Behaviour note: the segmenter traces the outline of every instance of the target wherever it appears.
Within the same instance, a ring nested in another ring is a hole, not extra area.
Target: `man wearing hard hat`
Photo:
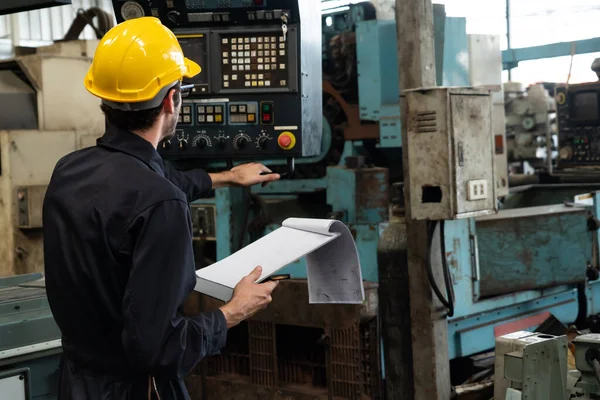
[[[155,18],[145,17],[124,22],[111,29],[100,42],[85,82],[88,91],[101,99],[108,129],[95,146],[69,154],[58,162],[47,190],[43,211],[45,269],[48,299],[56,321],[62,332],[63,355],[58,400],[119,399],[190,399],[182,380],[202,358],[216,353],[225,345],[228,329],[267,306],[276,283],[254,284],[260,275],[260,267],[239,283],[231,301],[217,310],[190,317],[182,315],[182,304],[195,287],[195,267],[192,244],[192,227],[188,202],[208,194],[214,188],[230,185],[249,186],[279,179],[277,174],[260,175],[270,170],[258,163],[243,165],[221,174],[208,174],[200,170],[179,172],[164,164],[156,149],[160,141],[173,135],[186,87],[183,80],[201,73],[201,67],[185,57],[175,36]]]

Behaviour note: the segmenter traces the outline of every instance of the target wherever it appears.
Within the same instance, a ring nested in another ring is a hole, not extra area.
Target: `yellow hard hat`
[[[126,110],[137,110],[158,107],[170,89],[184,78],[191,78],[201,72],[201,67],[196,63],[186,58],[175,35],[155,17],[142,17],[126,21],[111,28],[100,41],[84,83],[87,90],[94,95],[102,99],[104,103],[115,108]]]

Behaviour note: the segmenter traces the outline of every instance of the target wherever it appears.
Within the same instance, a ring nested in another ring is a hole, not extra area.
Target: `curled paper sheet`
[[[263,272],[258,282],[264,281],[287,265],[306,255],[307,275],[310,303],[361,304],[365,298],[361,269],[356,246],[350,231],[345,224],[337,220],[301,218],[288,218],[283,222],[281,227],[224,259],[198,271],[195,290],[223,301],[230,300],[234,288],[241,279],[248,274],[258,265],[262,266]]]

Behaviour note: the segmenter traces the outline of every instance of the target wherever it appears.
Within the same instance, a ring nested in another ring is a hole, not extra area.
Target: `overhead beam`
[[[522,48],[516,48],[502,51],[503,70],[510,69],[517,67],[519,62],[533,60],[552,58],[565,56],[585,54],[600,52],[600,37],[589,39],[570,42],[564,42],[537,46]]]
[[[40,9],[45,8],[57,6],[68,5],[72,4],[72,0],[0,0],[0,15],[4,15]]]

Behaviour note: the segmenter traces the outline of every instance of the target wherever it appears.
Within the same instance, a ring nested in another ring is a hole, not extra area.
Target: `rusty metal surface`
[[[340,106],[346,116],[347,123],[344,127],[344,136],[345,140],[379,139],[379,125],[375,123],[365,124],[361,124],[359,105],[354,105],[348,104],[335,88],[327,81],[323,81],[323,92],[324,92],[332,96]]]
[[[564,212],[540,213],[535,207],[530,214],[520,213],[518,217],[501,219],[487,218],[477,221],[476,226],[479,252],[480,286],[480,297],[487,297],[565,284],[583,282],[586,278],[586,270],[588,262],[593,262],[592,254],[593,234],[587,230],[586,210],[565,209]],[[505,213],[515,213],[519,210],[510,210]]]
[[[205,359],[187,380],[188,387],[194,400],[225,399],[333,399],[380,400],[382,392],[377,312],[376,306],[367,301],[365,305],[309,305],[307,282],[300,280],[282,281],[273,294],[273,301],[268,308],[251,319],[229,330],[227,343],[221,354]],[[220,306],[222,303],[203,295],[195,294],[189,298],[185,308],[186,314],[191,315]],[[366,283],[367,299],[376,299],[377,284]]]
[[[252,321],[271,322],[277,324],[300,326],[328,327],[343,328],[350,326],[356,318],[362,321],[368,320],[377,316],[377,283],[365,282],[365,303],[361,305],[331,304],[309,304],[307,280],[289,280],[281,282],[272,294],[273,301],[268,307],[251,318]],[[198,299],[203,302],[206,310],[213,310],[224,304],[220,301],[204,295],[198,295]]]

